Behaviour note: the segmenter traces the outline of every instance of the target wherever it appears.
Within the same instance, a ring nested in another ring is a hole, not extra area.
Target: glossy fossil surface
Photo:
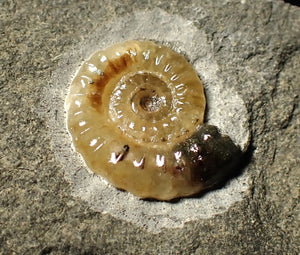
[[[211,126],[202,125],[206,103],[202,84],[197,74],[183,56],[164,46],[158,45],[148,41],[129,41],[122,44],[115,45],[103,51],[97,52],[87,61],[83,65],[72,82],[66,105],[68,117],[68,128],[73,140],[75,148],[83,157],[89,168],[106,179],[115,186],[128,191],[139,197],[166,200],[195,194],[217,182],[221,172],[229,166],[239,151],[229,138],[222,137],[215,128]]]

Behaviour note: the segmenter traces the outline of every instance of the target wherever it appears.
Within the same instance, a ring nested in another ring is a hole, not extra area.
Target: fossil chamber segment
[[[208,142],[214,137],[222,141],[222,146],[228,148],[223,138],[215,129],[203,124],[204,115],[206,102],[202,84],[196,72],[183,56],[164,46],[148,41],[128,41],[124,43],[113,45],[105,50],[97,52],[83,64],[73,80],[66,100],[67,124],[75,149],[81,154],[87,165],[92,171],[108,180],[115,187],[126,190],[139,197],[165,200],[192,195],[206,188],[210,182],[206,178],[213,179],[207,171],[216,171],[216,164],[212,163],[217,157],[224,166],[233,158],[237,151],[230,140],[230,152],[214,154],[215,143]],[[204,162],[209,162],[207,167]]]

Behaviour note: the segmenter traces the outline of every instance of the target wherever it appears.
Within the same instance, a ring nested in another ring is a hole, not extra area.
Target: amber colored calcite
[[[75,149],[81,154],[87,165],[92,171],[108,180],[115,187],[126,190],[141,198],[152,198],[160,200],[168,200],[178,197],[190,196],[208,187],[207,180],[203,179],[204,174],[194,174],[202,170],[209,172],[201,162],[211,162],[215,157],[218,161],[218,156],[204,148],[206,143],[189,142],[201,132],[206,102],[202,84],[197,74],[184,57],[168,48],[149,41],[128,41],[121,44],[114,45],[103,51],[96,52],[82,66],[72,82],[66,102],[68,129],[72,137]],[[227,155],[226,160],[222,161],[222,166],[234,158],[235,150],[231,150]],[[207,139],[214,139],[209,130],[204,134]],[[218,172],[214,166],[212,172]],[[199,164],[192,161],[201,160]],[[218,162],[218,169],[222,168]],[[193,150],[198,152],[193,154]]]

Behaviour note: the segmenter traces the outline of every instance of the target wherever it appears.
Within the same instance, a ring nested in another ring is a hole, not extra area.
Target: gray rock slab
[[[300,181],[299,147],[300,37],[300,8],[281,1],[223,1],[104,1],[72,2],[6,1],[0,2],[0,124],[0,254],[298,254],[300,239],[299,185]],[[147,201],[140,200],[127,193],[118,191],[89,172],[78,154],[73,150],[65,125],[64,100],[72,78],[84,60],[97,50],[127,39],[151,39],[164,44],[185,55],[196,69],[204,84],[208,102],[207,122],[219,125],[222,132],[230,135],[245,151],[245,165],[242,172],[222,187],[197,198],[182,199],[175,203]]]

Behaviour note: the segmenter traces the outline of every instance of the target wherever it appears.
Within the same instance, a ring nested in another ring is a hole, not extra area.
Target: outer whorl
[[[97,52],[87,61],[83,65],[72,82],[66,105],[68,129],[72,137],[75,148],[83,157],[89,168],[94,172],[102,176],[118,188],[126,190],[139,197],[163,200],[169,200],[177,197],[190,196],[218,182],[220,171],[226,172],[239,150],[228,137],[221,136],[215,127],[203,125],[203,121],[206,102],[202,84],[197,74],[184,57],[164,46],[158,45],[148,41],[128,41],[110,47],[103,51]]]

